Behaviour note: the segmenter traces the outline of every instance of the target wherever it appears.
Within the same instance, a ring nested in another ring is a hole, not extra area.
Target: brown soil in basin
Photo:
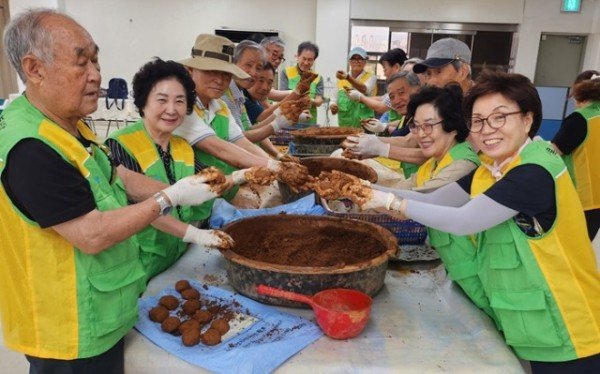
[[[318,127],[310,127],[306,129],[291,131],[290,134],[295,137],[319,138],[332,137],[344,137],[350,135],[357,134],[362,132],[362,130],[357,128],[339,127]]]
[[[372,259],[384,253],[387,249],[383,242],[363,230],[356,230],[351,226],[359,223],[352,221],[344,222],[348,227],[323,221],[304,219],[294,220],[285,219],[270,222],[251,220],[235,224],[225,230],[235,241],[234,252],[252,260],[281,265],[308,267],[342,267]]]
[[[373,183],[377,182],[377,174],[373,168],[355,161],[347,160],[341,158],[323,157],[313,157],[311,158],[306,158],[301,160],[301,164],[307,167],[310,175],[316,177],[320,175],[322,171],[328,171],[337,170],[345,173],[350,174],[362,179],[367,180]]]

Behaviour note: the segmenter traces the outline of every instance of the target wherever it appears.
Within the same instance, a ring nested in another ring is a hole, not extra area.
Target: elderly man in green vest
[[[330,107],[332,114],[338,114],[338,120],[339,126],[346,127],[361,127],[361,120],[368,119],[374,117],[374,111],[365,104],[351,100],[348,96],[349,90],[355,90],[367,96],[375,96],[377,93],[377,77],[372,73],[365,70],[367,59],[367,53],[362,47],[354,47],[348,55],[350,68],[349,72],[341,70],[336,73],[338,80],[338,89],[337,93],[332,100]]]
[[[279,90],[295,90],[297,85],[300,83],[302,73],[312,71],[313,66],[319,54],[319,49],[317,45],[311,42],[307,41],[301,43],[298,47],[296,56],[297,64],[286,68],[280,76]],[[316,108],[323,104],[324,86],[322,76],[318,75],[310,83],[309,94],[311,98],[311,104],[310,113],[312,117],[307,122],[315,124],[317,117]]]
[[[133,235],[168,213],[172,206],[199,204],[217,195],[201,176],[193,176],[182,179],[170,187],[119,166],[81,119],[96,110],[101,80],[97,46],[88,32],[71,18],[52,10],[29,10],[16,17],[5,30],[4,44],[11,63],[26,86],[25,93],[9,104],[0,118],[0,285],[0,310],[5,345],[26,355],[33,373],[122,373],[124,369],[124,336],[135,324],[138,316],[137,299],[144,287],[145,272],[139,260],[139,244]],[[127,207],[127,199],[138,202]]]

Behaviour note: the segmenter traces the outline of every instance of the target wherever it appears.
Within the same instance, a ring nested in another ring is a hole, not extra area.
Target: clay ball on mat
[[[169,311],[163,306],[160,306],[160,305],[153,308],[149,311],[149,317],[152,321],[160,323],[164,321],[168,316],[169,318]]]
[[[212,322],[211,327],[212,329],[216,329],[222,335],[223,335],[229,331],[230,327],[228,321],[224,319],[220,318],[221,319],[217,319]]]
[[[189,347],[197,345],[200,341],[200,331],[197,329],[186,329],[182,334],[182,341],[184,345]]]
[[[189,281],[185,280],[179,280],[179,281],[175,283],[175,287],[176,291],[180,292],[180,293],[185,290],[191,288]]]
[[[193,299],[197,299],[196,300],[200,298],[200,294],[197,290],[193,288],[189,288],[181,292],[182,297],[187,300]]]
[[[206,324],[208,322],[213,318],[213,314],[206,310],[197,310],[194,314],[192,318],[196,320],[202,324]]]
[[[180,333],[184,334],[186,330],[196,330],[200,331],[201,326],[199,322],[193,319],[183,322],[179,327],[179,329]]]
[[[179,327],[181,322],[180,321],[177,317],[172,316],[167,318],[162,322],[161,326],[162,330],[168,333],[172,333],[178,330],[178,326]]]
[[[169,310],[173,310],[177,308],[179,304],[179,300],[174,296],[170,295],[166,295],[166,296],[161,297],[158,304],[163,306]]]
[[[221,334],[216,329],[210,328],[205,333],[201,335],[201,341],[206,345],[212,346],[220,343],[221,341]]]
[[[184,312],[188,315],[193,315],[199,308],[200,310],[200,303],[198,300],[192,299],[193,300],[188,300],[183,303],[183,307],[182,308]]]

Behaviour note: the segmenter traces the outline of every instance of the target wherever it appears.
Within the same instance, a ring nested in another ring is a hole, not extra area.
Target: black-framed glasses
[[[482,131],[484,126],[484,123],[487,122],[488,126],[493,129],[496,130],[500,128],[505,125],[507,117],[511,115],[518,114],[522,113],[522,111],[513,111],[515,112],[506,113],[498,112],[492,113],[488,116],[484,118],[477,117],[473,117],[467,120],[466,125],[470,132],[474,133],[478,133]]]
[[[445,121],[441,120],[434,123],[426,123],[428,122],[421,124],[416,123],[413,119],[408,123],[408,127],[410,131],[414,134],[418,134],[420,130],[422,130],[424,134],[429,135],[432,131],[434,126],[441,124]]]
[[[276,52],[272,52],[270,55],[273,59],[274,60],[280,60],[281,62],[285,62],[286,60],[284,56],[282,55],[277,55]]]

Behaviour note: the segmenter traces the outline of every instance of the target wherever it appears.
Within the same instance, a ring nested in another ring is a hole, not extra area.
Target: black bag
[[[125,106],[125,101],[128,97],[128,87],[127,83],[124,79],[120,78],[113,78],[109,80],[109,85],[105,99],[107,109],[111,108],[114,103],[118,110],[123,110]],[[121,105],[119,108],[118,99],[121,99]]]

